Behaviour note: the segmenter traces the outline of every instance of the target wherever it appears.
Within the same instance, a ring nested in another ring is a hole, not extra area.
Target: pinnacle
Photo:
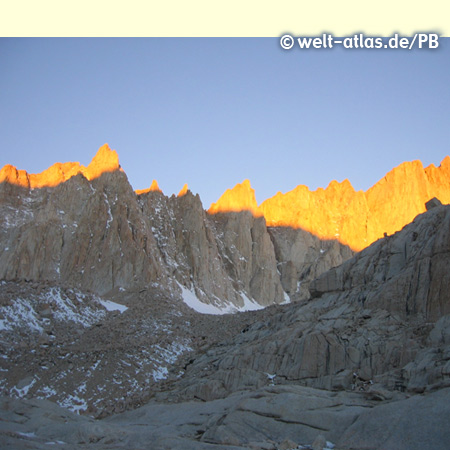
[[[146,194],[144,193],[153,192],[161,192],[162,194],[162,191],[159,186],[157,180],[154,179],[151,184],[149,188],[135,191],[137,195]]]
[[[188,191],[188,187],[187,183],[185,183],[182,188],[178,194],[178,197],[181,197],[185,195]]]
[[[91,180],[98,177],[106,172],[113,172],[119,170],[120,168],[119,160],[117,152],[115,150],[111,150],[108,144],[104,144],[98,151],[86,169],[86,174],[88,179]]]
[[[219,199],[217,202],[212,204],[208,212],[212,214],[226,212],[231,212],[250,211],[255,217],[260,215],[255,196],[255,192],[251,185],[249,180],[245,179],[242,183],[238,183],[232,189],[228,189]]]

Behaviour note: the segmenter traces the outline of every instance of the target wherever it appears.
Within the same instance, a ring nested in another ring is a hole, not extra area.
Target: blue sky
[[[0,165],[12,164],[31,173],[40,172],[55,162],[78,161],[86,166],[100,146],[107,143],[119,153],[120,162],[134,189],[144,189],[155,178],[166,195],[176,194],[186,182],[192,191],[199,194],[206,209],[227,189],[248,178],[256,192],[258,203],[279,191],[286,192],[303,183],[311,188],[326,187],[333,178],[340,181],[348,178],[356,189],[367,189],[402,161],[420,159],[426,165],[439,163],[450,151],[450,38],[442,39],[438,50],[346,50],[342,48],[282,51],[277,38],[252,38],[34,39],[0,39]]]

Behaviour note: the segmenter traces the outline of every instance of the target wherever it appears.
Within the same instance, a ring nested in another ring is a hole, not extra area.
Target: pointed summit
[[[137,195],[145,194],[146,193],[156,191],[162,193],[162,191],[159,186],[156,180],[154,179],[152,182],[150,187],[146,189],[138,190],[135,191]]]
[[[89,180],[96,178],[106,172],[113,172],[121,169],[120,167],[118,155],[115,150],[111,150],[108,144],[104,144],[98,151],[86,169],[86,175]]]
[[[188,186],[186,182],[178,194],[178,197],[181,197],[185,195],[188,191]]]
[[[0,171],[0,183],[6,182],[7,183],[16,185],[28,188],[30,187],[30,183],[28,175],[26,171],[22,170],[17,170],[17,168],[7,163]]]
[[[92,160],[90,164],[86,167],[77,162],[55,163],[47,169],[40,173],[36,174],[29,174],[24,170],[17,170],[14,166],[6,165],[0,172],[0,182],[4,181],[13,184],[33,189],[35,188],[54,187],[81,173],[89,180],[99,177],[103,173],[121,170],[117,152],[109,148],[108,144],[104,144],[98,151]]]
[[[241,184],[237,184],[233,189],[227,189],[217,202],[211,205],[208,211],[211,214],[227,212],[232,212],[249,211],[256,217],[261,215],[256,201],[254,189],[251,186],[250,182],[247,178]]]
[[[152,182],[152,183],[149,189],[152,191],[157,191],[162,192],[162,191],[159,186],[156,180],[154,179]]]

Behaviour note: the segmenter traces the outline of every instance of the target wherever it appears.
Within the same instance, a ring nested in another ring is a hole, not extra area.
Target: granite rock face
[[[269,227],[282,227],[302,230],[311,233],[325,241],[335,240],[355,251],[361,250],[386,234],[391,235],[413,220],[417,215],[426,211],[425,203],[434,197],[444,204],[450,204],[450,157],[446,156],[438,167],[431,165],[425,168],[420,161],[405,162],[393,169],[367,191],[356,191],[348,180],[341,182],[332,181],[325,189],[321,188],[311,192],[307,186],[301,185],[284,194],[280,192],[263,202],[258,207],[248,180],[232,189],[226,191],[220,199],[210,207],[210,213],[249,210],[256,216],[264,216]]]
[[[300,384],[322,389],[338,390],[342,389],[367,391],[371,395],[382,398],[388,395],[385,390],[398,390],[417,393],[445,386],[450,382],[448,359],[450,352],[447,329],[450,311],[449,281],[450,247],[450,207],[440,206],[418,217],[400,232],[377,242],[340,266],[325,273],[311,283],[312,300],[286,306],[279,312],[273,309],[265,322],[259,322],[247,328],[233,340],[199,357],[189,366],[185,376],[170,395],[176,398],[200,398],[207,400],[223,397],[239,389],[258,388],[272,382],[279,384]]]
[[[136,195],[118,163],[117,154],[103,146],[88,167],[74,163],[58,164],[39,175],[31,175],[8,166],[2,169],[0,179],[0,270],[0,279],[50,282],[93,292],[100,295],[112,294],[121,290],[137,290],[155,286],[180,296],[180,285],[187,289],[201,302],[223,308],[260,307],[288,300],[282,288],[273,246],[264,221],[244,213],[233,214],[221,220],[214,220],[204,211],[199,197],[192,194],[187,188],[177,197],[168,198],[161,193],[154,182],[149,190]]]
[[[323,213],[328,207],[327,203],[323,201],[323,205],[315,205],[314,211],[303,211],[291,196],[280,206],[281,212],[268,214],[265,206],[269,199],[258,208],[254,189],[250,186],[250,181],[246,180],[225,192],[217,202],[212,204],[208,211],[212,218],[220,218],[220,222],[236,222],[236,217],[253,217],[261,223],[264,217],[269,223],[268,231],[274,247],[277,268],[283,289],[292,301],[304,300],[309,298],[309,283],[327,270],[340,264],[355,254],[348,246],[340,243],[336,236],[329,239],[320,239],[322,231],[320,226],[311,226],[307,228],[289,224],[285,225],[283,220],[277,222],[273,217],[289,214],[299,214],[304,212],[304,217],[314,218],[318,213],[318,207]],[[233,233],[244,235],[240,227],[235,225]],[[320,216],[319,222],[326,224],[328,220],[336,220]],[[301,191],[306,194],[307,190],[299,187],[298,197],[303,199]],[[274,259],[266,250],[264,258]],[[347,209],[349,205],[341,204],[337,205]],[[277,276],[271,271],[270,278]],[[339,192],[335,196],[339,198]],[[242,229],[248,229],[248,225]]]
[[[353,256],[354,252],[347,246],[342,244],[336,240],[322,240],[313,234],[302,229],[297,229],[289,227],[269,227],[268,230],[273,242],[278,263],[278,269],[280,273],[282,286],[285,291],[293,301],[305,300],[310,298],[309,285],[311,281],[317,278],[325,272],[334,267],[338,266]]]
[[[264,306],[276,303],[282,303],[289,300],[284,291],[282,285],[274,246],[263,217],[255,217],[248,211],[234,213],[216,214],[210,218],[216,229],[220,244],[222,257],[230,279],[235,280],[235,290],[249,293],[251,298],[265,299]],[[276,301],[266,301],[270,299],[276,299]]]
[[[124,173],[120,171],[102,173],[98,178],[89,180],[81,173],[56,186],[31,189],[6,183],[0,184],[1,212],[1,249],[0,278],[7,280],[49,281],[103,294],[114,289],[146,285],[152,282],[159,282],[163,285],[167,284],[167,275],[163,269],[159,252],[152,234],[144,220],[135,195]]]
[[[199,196],[195,196],[188,190],[184,195],[169,198],[158,192],[150,192],[139,196],[139,202],[154,234],[165,265],[169,271],[169,277],[192,290],[200,300],[220,307],[230,304],[243,308],[246,297],[260,306],[282,303],[289,299],[284,293],[277,268],[274,248],[263,218],[256,218],[247,212],[233,213],[211,216],[204,211]]]

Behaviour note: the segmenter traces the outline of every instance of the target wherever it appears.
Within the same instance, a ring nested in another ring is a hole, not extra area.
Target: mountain
[[[401,164],[366,192],[355,191],[348,180],[341,183],[331,182],[327,188],[313,191],[302,185],[285,194],[279,193],[258,206],[254,192],[248,180],[227,191],[205,212],[199,197],[193,195],[185,184],[178,196],[166,197],[154,179],[149,189],[133,191],[119,163],[118,154],[104,144],[87,167],[77,163],[57,163],[40,174],[30,174],[7,165],[0,172],[0,206],[2,214],[0,225],[0,277],[6,280],[28,280],[60,283],[102,295],[124,289],[144,289],[153,283],[183,298],[198,309],[220,312],[257,308],[291,300],[296,301],[309,298],[309,283],[329,269],[337,266],[379,238],[399,230],[425,209],[425,203],[433,196],[445,203],[450,202],[450,157],[446,157],[438,168],[431,166],[424,169],[419,161]]]
[[[253,216],[257,217],[261,215],[256,201],[255,192],[251,186],[250,181],[246,179],[243,183],[237,185],[232,189],[228,189],[220,198],[217,203],[213,203],[207,212],[211,214],[223,213],[247,211],[251,212]]]
[[[209,304],[217,312],[258,308],[308,296],[307,285],[312,278],[351,256],[352,252],[334,241],[325,244],[310,233],[296,230],[296,245],[286,247],[286,230],[268,230],[264,219],[253,210],[206,213],[198,196],[194,196],[185,185],[178,196],[165,197],[154,180],[149,189],[134,192],[119,164],[117,153],[106,145],[101,148],[87,167],[74,163],[56,164],[40,174],[30,174],[7,165],[0,172],[0,278],[7,280],[47,281],[90,291],[98,295],[113,294],[123,289],[144,289],[153,283],[175,295],[181,296],[199,309]],[[248,207],[257,205],[248,181],[240,189]]]
[[[248,180],[225,192],[219,200],[210,206],[209,213],[249,210],[256,216],[264,216],[268,227],[286,227],[308,231],[323,240],[336,240],[358,252],[386,234],[391,235],[413,220],[419,214],[425,212],[425,203],[435,196],[446,204],[450,203],[450,157],[446,156],[438,167],[431,165],[425,169],[420,161],[406,162],[395,168],[366,192],[356,191],[348,180],[341,182],[332,181],[325,190],[321,188],[311,192],[308,187],[300,185],[286,194],[278,193],[258,206]]]
[[[52,166],[40,174],[29,174],[23,170],[17,170],[14,166],[8,165],[4,166],[0,172],[0,183],[6,183],[30,189],[49,187],[54,187],[65,182],[76,175],[81,174],[88,180],[93,180],[99,177],[104,173],[113,172],[121,170],[117,152],[112,150],[105,144],[100,148],[90,164],[86,167],[77,162],[57,163]]]
[[[204,210],[199,197],[192,194],[185,185],[178,196],[165,197],[159,189],[156,182],[147,190],[135,194],[119,164],[117,154],[104,145],[86,168],[78,163],[56,164],[41,174],[31,175],[7,165],[0,171],[0,278],[8,281],[19,280],[54,283],[92,292],[98,295],[114,295],[122,290],[139,290],[154,285],[189,302],[195,307],[202,309],[205,305],[217,313],[243,309],[255,309],[289,300],[281,285],[274,248],[263,219],[254,217],[246,212],[211,218]]]
[[[162,283],[157,283],[109,291],[108,298],[84,292],[58,282],[19,279],[0,282],[0,390],[0,441],[3,449],[42,449],[50,445],[73,448],[198,449],[329,449],[442,450],[448,448],[450,403],[450,273],[450,207],[433,200],[427,204],[427,210],[394,235],[384,237],[309,283],[310,300],[268,306],[261,310],[220,316],[196,313]],[[186,230],[197,230],[196,197],[189,193],[168,199],[156,190],[139,200],[144,217],[157,215],[146,208],[157,208],[163,218],[172,211],[175,219],[161,235],[155,237],[156,248],[169,247],[160,257],[167,266],[175,264],[168,258],[184,248],[191,274],[197,274],[195,248],[204,248],[197,235],[208,237],[208,228],[185,239]],[[234,233],[250,226],[252,239],[262,246],[265,234],[257,236],[264,219],[248,212],[216,213],[211,224],[227,249],[226,234],[235,243]],[[181,233],[172,228],[179,221]],[[85,414],[76,416],[66,409]],[[96,193],[101,185],[93,183]],[[151,196],[160,196],[158,204]]]

